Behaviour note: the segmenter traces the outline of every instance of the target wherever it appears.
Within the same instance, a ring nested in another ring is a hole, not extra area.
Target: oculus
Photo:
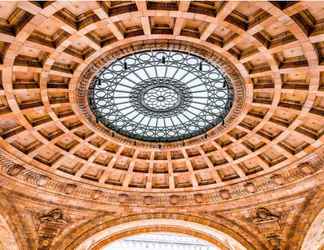
[[[125,56],[114,61],[100,70],[91,82],[89,89],[89,101],[90,107],[95,116],[97,121],[116,132],[133,139],[151,142],[170,142],[187,139],[205,133],[210,129],[223,122],[232,106],[234,94],[230,79],[221,69],[218,65],[214,64],[199,56],[187,52],[166,50],[151,50],[138,52]]]

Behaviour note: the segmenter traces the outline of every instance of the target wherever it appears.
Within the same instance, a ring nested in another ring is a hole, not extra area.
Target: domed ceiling
[[[238,197],[275,188],[298,180],[319,170],[313,155],[323,155],[324,107],[323,26],[321,20],[324,15],[323,4],[319,2],[240,2],[186,1],[158,2],[154,1],[61,2],[2,2],[0,29],[1,54],[0,111],[0,134],[1,160],[6,167],[2,170],[23,185],[38,185],[51,192],[70,194],[77,188],[81,198],[99,198],[106,201],[110,194],[115,195],[110,201],[122,201],[132,195],[134,202],[151,204],[153,198],[162,203],[166,198],[165,193],[170,194],[175,204],[184,195],[194,196],[198,203],[203,194],[209,202]],[[149,117],[156,116],[152,122],[134,118],[140,112]],[[169,117],[181,114],[187,118],[179,118],[176,125]],[[125,113],[122,99],[134,108]],[[192,102],[197,102],[196,111],[188,110]],[[179,69],[183,72],[177,76],[171,73]],[[203,86],[193,90],[194,84]],[[185,74],[191,76],[184,81]],[[181,55],[181,61],[174,55]]]

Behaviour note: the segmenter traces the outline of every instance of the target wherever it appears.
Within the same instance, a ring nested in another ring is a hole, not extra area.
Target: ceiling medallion
[[[191,53],[173,50],[165,50],[161,49],[143,51],[130,54],[116,60],[107,66],[101,69],[93,79],[89,87],[89,102],[91,110],[95,115],[96,119],[110,129],[130,138],[150,142],[172,142],[187,139],[205,133],[210,129],[223,122],[233,103],[234,93],[230,78],[221,70],[219,66]]]

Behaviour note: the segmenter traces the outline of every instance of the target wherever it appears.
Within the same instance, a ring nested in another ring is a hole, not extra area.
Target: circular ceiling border
[[[166,143],[189,139],[204,134],[224,121],[231,108],[233,100],[233,93],[230,79],[222,71],[218,65],[214,65],[206,60],[191,53],[186,53],[176,50],[169,50],[153,49],[129,54],[113,62],[99,71],[90,84],[88,100],[90,108],[96,117],[97,121],[114,131],[127,137],[137,140],[158,143]]]
[[[246,94],[244,81],[238,70],[225,58],[218,53],[203,46],[198,46],[190,42],[175,40],[165,40],[153,39],[151,40],[141,41],[135,42],[109,50],[103,55],[94,60],[80,75],[78,84],[76,85],[75,98],[80,112],[91,127],[104,133],[109,139],[119,143],[137,147],[158,149],[169,148],[179,148],[185,146],[190,146],[202,143],[211,138],[215,138],[225,131],[232,127],[236,120],[242,112],[246,103]],[[95,116],[91,110],[88,99],[89,93],[89,86],[96,76],[102,69],[116,60],[130,54],[152,49],[175,50],[190,53],[204,59],[212,64],[218,65],[223,72],[231,81],[233,89],[234,100],[231,109],[225,118],[223,124],[219,124],[212,128],[206,133],[184,140],[173,142],[163,142],[159,143],[136,140],[117,134],[112,130],[101,124],[98,124]]]

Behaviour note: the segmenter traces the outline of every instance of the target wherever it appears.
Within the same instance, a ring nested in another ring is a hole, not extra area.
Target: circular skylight
[[[233,97],[233,90],[229,78],[224,75],[218,65],[213,64],[198,56],[186,52],[163,50],[155,50],[151,51],[144,51],[128,55],[115,61],[101,70],[90,85],[89,98],[90,106],[98,122],[115,131],[130,138],[153,142],[169,142],[187,139],[205,133],[210,129],[218,124],[223,122],[232,105]]]

